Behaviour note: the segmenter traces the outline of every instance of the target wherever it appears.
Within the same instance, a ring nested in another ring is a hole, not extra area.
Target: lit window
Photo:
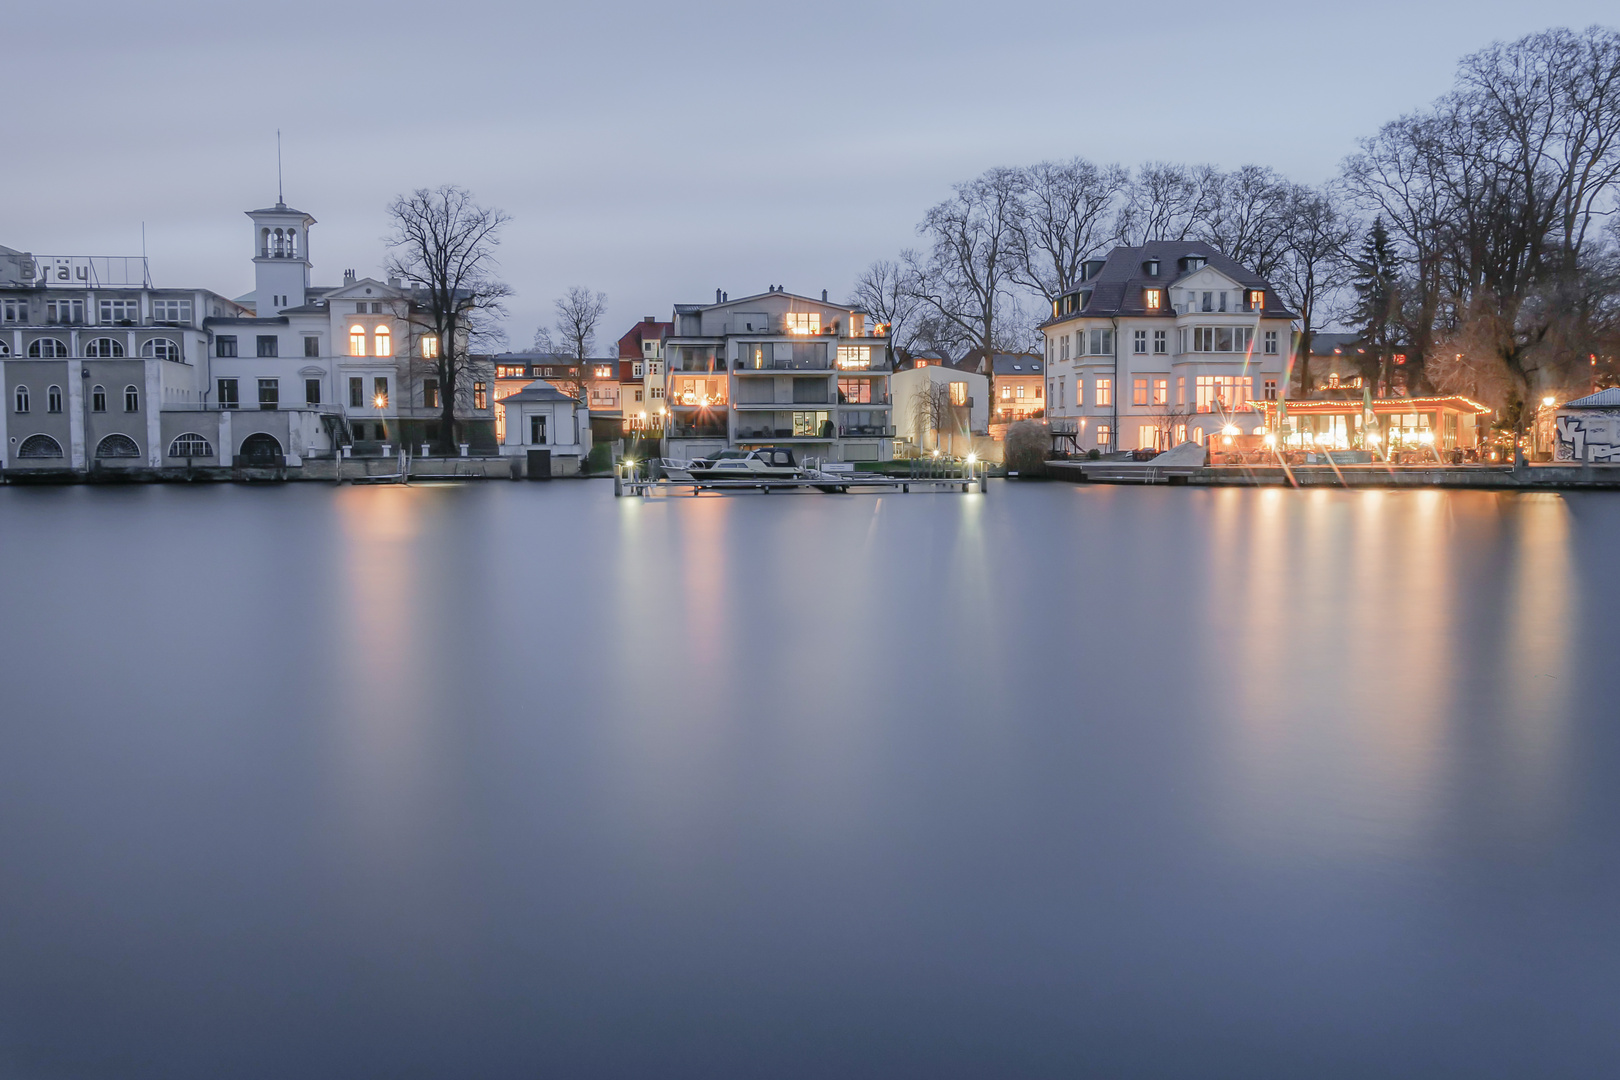
[[[1157,406],[1162,406],[1168,404],[1168,379],[1155,379],[1153,383],[1153,394],[1152,403]]]
[[[871,361],[871,346],[839,346],[837,350],[837,366],[841,369],[865,369],[870,367]]]
[[[852,404],[871,404],[871,381],[866,379],[839,379],[837,385],[841,403]]]
[[[439,357],[439,337],[435,334],[429,334],[422,337],[421,342],[421,350],[424,358],[433,359]]]
[[[1003,386],[1001,392],[1001,396],[1002,400],[1011,400],[1011,387]]]
[[[1217,407],[1223,411],[1229,412],[1246,408],[1252,396],[1252,376],[1196,376],[1197,412],[1213,412]]]
[[[474,405],[475,409],[482,410],[488,407],[487,400],[487,384],[481,380],[474,383]]]
[[[1111,428],[1107,425],[1098,425],[1095,430],[1097,444],[1101,447],[1110,445],[1111,441]]]
[[[374,378],[374,406],[379,409],[388,408],[388,378],[379,376]]]
[[[967,406],[967,383],[963,381],[954,381],[949,384],[949,401],[952,406]]]
[[[1112,403],[1111,378],[1100,378],[1096,380],[1095,395],[1095,407],[1110,407]],[[1099,429],[1105,431],[1107,429]]]
[[[1139,424],[1138,443],[1138,449],[1157,449],[1159,430],[1156,424]]]
[[[350,340],[349,355],[355,357],[362,357],[366,355],[366,335],[364,327],[357,325],[352,325],[349,332]]]
[[[811,312],[809,313],[787,313],[786,318],[786,329],[788,334],[813,335],[821,333],[821,313]]]
[[[1144,306],[1147,311],[1157,311],[1162,307],[1163,299],[1163,295],[1162,290],[1156,288],[1144,289]]]
[[[1133,404],[1137,406],[1144,406],[1148,404],[1148,378],[1134,378],[1133,383]]]
[[[387,327],[377,327],[374,336],[374,356],[385,358],[392,356],[391,332]]]
[[[1252,311],[1259,311],[1264,309],[1265,294],[1263,290],[1249,290],[1248,295],[1248,309]]]

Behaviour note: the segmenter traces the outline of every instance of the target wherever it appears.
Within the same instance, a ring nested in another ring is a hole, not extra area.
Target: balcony
[[[871,395],[869,400],[861,401],[847,400],[841,392],[837,404],[851,408],[869,408],[886,407],[892,404],[890,396],[886,394],[876,395]]]
[[[291,250],[285,247],[273,247],[261,248],[259,257],[269,259],[299,259],[303,257],[295,250]]]
[[[839,427],[838,432],[840,438],[869,437],[891,438],[895,436],[895,428],[890,425],[852,425]]]
[[[706,438],[723,439],[727,438],[727,432],[725,424],[711,425],[701,425],[679,424],[672,423],[666,428],[665,435],[670,438]]]

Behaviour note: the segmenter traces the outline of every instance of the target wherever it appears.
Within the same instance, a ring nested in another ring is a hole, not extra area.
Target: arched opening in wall
[[[42,434],[35,434],[24,439],[19,448],[17,456],[21,459],[59,459],[63,457],[63,452],[59,443],[52,437]]]
[[[256,433],[247,437],[242,443],[240,456],[244,464],[256,466],[279,466],[283,460],[283,449],[276,438],[266,433]]]
[[[96,459],[138,459],[141,455],[137,443],[127,435],[114,433],[104,437],[97,446],[95,453]]]
[[[266,257],[270,256],[270,238],[271,234],[268,228],[261,229],[261,256]]]
[[[169,448],[168,456],[178,458],[205,457],[214,457],[214,450],[208,439],[198,433],[188,432],[175,437]]]

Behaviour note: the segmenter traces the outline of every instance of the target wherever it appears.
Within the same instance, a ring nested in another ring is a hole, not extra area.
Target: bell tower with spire
[[[308,229],[316,220],[305,212],[291,208],[279,199],[275,206],[246,212],[253,224],[255,276],[255,312],[260,318],[278,314],[284,309],[305,304],[310,278]]]

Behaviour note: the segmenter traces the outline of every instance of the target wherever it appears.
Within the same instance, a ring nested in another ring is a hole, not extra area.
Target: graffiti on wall
[[[1555,461],[1620,463],[1620,409],[1560,413],[1556,418]]]

